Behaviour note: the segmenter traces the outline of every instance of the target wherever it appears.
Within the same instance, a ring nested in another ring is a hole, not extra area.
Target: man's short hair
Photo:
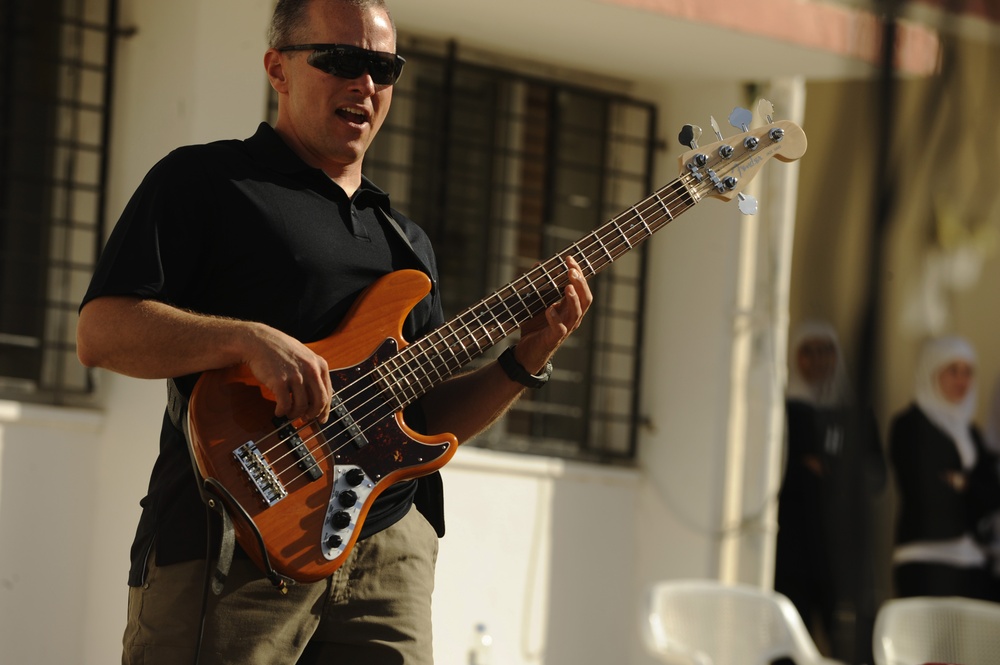
[[[308,19],[308,10],[311,2],[339,2],[361,8],[379,8],[384,10],[389,17],[392,26],[395,40],[395,26],[385,0],[278,0],[272,17],[267,36],[269,47],[276,48],[293,44],[298,42],[301,34],[305,30]]]

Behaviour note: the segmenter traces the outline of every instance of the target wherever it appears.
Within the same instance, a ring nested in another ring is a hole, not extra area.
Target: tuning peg
[[[752,113],[747,109],[740,107],[736,107],[729,116],[729,121],[732,126],[743,132],[748,131],[752,118]]]
[[[702,134],[702,130],[700,127],[693,125],[687,124],[683,126],[681,131],[678,136],[678,139],[681,144],[692,149],[698,149],[698,140]]]
[[[758,209],[758,203],[756,198],[750,195],[746,195],[742,193],[737,194],[739,200],[738,209],[745,215],[755,215]]]
[[[710,123],[713,130],[717,137],[721,142],[723,140],[723,136],[720,129],[718,124],[714,117],[715,116],[710,116]]]
[[[768,100],[761,98],[758,103],[757,110],[759,116],[765,118],[768,124],[773,124],[773,118],[774,108],[772,103]]]

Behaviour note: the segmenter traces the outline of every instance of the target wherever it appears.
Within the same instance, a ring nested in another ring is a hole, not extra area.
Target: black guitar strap
[[[380,207],[376,207],[376,209],[383,218],[398,235],[414,254],[416,253],[409,239],[401,227],[392,215],[384,209]]]
[[[382,218],[395,232],[402,240],[409,249],[412,255],[415,257],[425,273],[430,277],[432,276],[430,268],[413,246],[410,240],[402,228],[392,215],[391,213],[380,207],[375,207]]]

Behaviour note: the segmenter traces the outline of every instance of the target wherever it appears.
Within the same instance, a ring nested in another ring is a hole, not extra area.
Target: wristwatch
[[[539,388],[545,385],[549,380],[553,370],[552,362],[547,362],[540,373],[536,375],[530,373],[518,362],[514,353],[516,344],[507,348],[498,358],[498,362],[500,366],[511,380],[524,386],[530,388]]]

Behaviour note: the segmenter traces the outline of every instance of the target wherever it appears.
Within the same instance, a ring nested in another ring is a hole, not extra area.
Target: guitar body
[[[440,468],[453,456],[459,442],[449,433],[426,437],[408,428],[400,411],[388,398],[392,393],[380,386],[375,369],[405,346],[401,331],[408,312],[430,291],[430,281],[422,272],[405,270],[387,274],[363,292],[339,328],[330,337],[307,345],[328,361],[336,400],[328,423],[275,421],[275,400],[243,365],[203,373],[189,400],[188,423],[190,450],[202,477],[225,490],[219,494],[233,520],[237,540],[259,567],[300,582],[311,582],[330,576],[350,554],[374,499],[394,482],[424,476]]]

